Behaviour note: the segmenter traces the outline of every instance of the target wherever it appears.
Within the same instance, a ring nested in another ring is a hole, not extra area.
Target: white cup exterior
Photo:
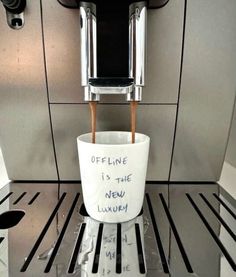
[[[143,134],[135,133],[135,143],[131,144],[131,132],[107,131],[105,132],[96,132],[96,144],[91,143],[92,133],[82,135],[77,138],[79,160],[83,195],[85,206],[89,215],[93,218],[100,221],[111,223],[124,222],[132,219],[138,215],[142,207],[145,188],[145,184],[149,150],[150,138]]]

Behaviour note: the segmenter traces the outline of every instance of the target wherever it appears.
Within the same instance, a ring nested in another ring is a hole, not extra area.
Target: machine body
[[[80,181],[79,167],[76,146],[76,136],[90,131],[90,115],[85,100],[100,98],[97,116],[97,130],[129,130],[129,110],[127,99],[120,93],[125,90],[129,99],[133,99],[132,91],[141,99],[139,92],[143,91],[142,98],[137,113],[137,131],[149,135],[151,139],[150,157],[147,177],[147,181],[187,181],[192,182],[217,181],[220,175],[226,149],[230,127],[236,87],[235,73],[236,69],[236,35],[235,1],[206,0],[184,0],[166,1],[159,1],[160,9],[152,9],[157,2],[149,0],[147,8],[142,9],[147,16],[147,54],[145,82],[144,88],[144,65],[144,55],[138,62],[133,49],[143,49],[145,40],[135,46],[134,34],[144,36],[144,31],[133,32],[136,21],[135,12],[131,20],[123,20],[128,27],[119,36],[125,35],[130,40],[124,53],[119,53],[120,45],[125,41],[119,40],[111,45],[111,49],[117,48],[109,54],[107,48],[101,42],[110,33],[105,28],[101,38],[96,32],[93,5],[85,1],[84,6],[75,1],[64,1],[46,0],[39,1],[33,0],[28,2],[24,11],[24,26],[17,30],[10,28],[6,20],[6,10],[0,6],[0,31],[1,35],[0,50],[0,142],[9,177],[13,180],[52,181]],[[88,39],[85,33],[80,34],[80,16],[83,17],[83,8],[90,4],[90,13],[83,27],[91,28],[89,55],[80,57],[80,51],[88,51],[81,48],[84,39]],[[107,90],[109,94],[101,95],[100,87],[104,92],[104,83],[98,78],[109,78],[113,80],[125,80],[123,88],[109,84]],[[109,59],[115,55],[114,62],[122,58],[123,62],[115,66]],[[107,63],[101,63],[100,54],[105,51]],[[111,95],[111,88],[120,92]],[[111,77],[106,74],[115,68]],[[98,59],[96,68],[95,57]],[[146,28],[142,23],[141,28]]]

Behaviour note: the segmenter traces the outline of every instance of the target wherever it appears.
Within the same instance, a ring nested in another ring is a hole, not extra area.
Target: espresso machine
[[[8,277],[23,276],[194,276],[236,276],[236,201],[218,184],[227,147],[234,105],[236,85],[236,2],[232,0],[177,0],[121,1],[93,0],[89,1],[69,0],[0,0],[0,15],[0,143],[10,183],[0,190],[0,275]],[[97,131],[113,130],[130,131],[130,101],[138,101],[136,131],[149,135],[151,140],[146,189],[143,207],[137,219],[123,224],[108,224],[97,222],[90,218],[83,204],[76,139],[81,134],[90,132],[90,114],[88,106],[89,101],[97,101]]]

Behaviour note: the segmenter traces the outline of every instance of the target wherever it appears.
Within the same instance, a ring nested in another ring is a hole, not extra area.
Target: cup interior
[[[127,144],[131,144],[131,132],[113,131],[106,131],[102,132],[96,132],[96,144],[114,145]],[[137,133],[135,133],[135,144],[147,142],[145,141],[149,140],[149,137],[148,136],[143,134]],[[78,137],[78,141],[81,141],[87,143],[91,143],[92,139],[92,133],[86,133],[88,134],[84,134]]]

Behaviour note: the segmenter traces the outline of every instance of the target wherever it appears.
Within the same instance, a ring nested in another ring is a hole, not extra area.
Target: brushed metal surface
[[[169,204],[168,193],[168,186],[161,184],[156,185],[146,185],[146,191],[149,195],[152,207],[154,211],[158,211],[157,213],[153,212],[159,233],[160,239],[162,243],[163,249],[166,259],[169,255],[170,243],[169,238],[169,224],[159,197],[158,197],[160,192],[163,195],[167,203]],[[163,277],[167,275],[163,271],[163,267],[161,258],[159,250],[158,250],[156,241],[154,241],[155,236],[155,232],[152,221],[149,208],[147,201],[147,197],[145,197],[143,207],[144,212],[143,215],[144,219],[145,245],[145,251],[147,268],[149,269],[148,276],[155,276],[157,270],[158,276]],[[152,271],[154,271],[155,275],[152,275]]]
[[[233,167],[236,167],[236,104],[234,107],[234,111],[232,119],[231,129],[230,131],[228,144],[226,154],[225,160],[230,163]]]
[[[85,213],[80,213],[80,209],[83,202],[81,186],[79,183],[59,183],[55,182],[45,183],[10,183],[0,190],[0,202],[9,191],[13,193],[0,206],[0,213],[15,209],[25,210],[25,215],[18,225],[8,230],[0,230],[0,236],[4,238],[0,243],[0,272],[4,277],[35,276],[76,276],[80,277],[91,276],[120,276],[127,277],[134,276],[161,277],[168,276],[231,277],[235,276],[236,268],[236,262],[235,241],[230,237],[223,224],[219,222],[217,218],[203,200],[201,194],[205,197],[235,234],[236,228],[236,221],[232,216],[217,199],[215,195],[235,213],[235,202],[227,192],[221,193],[221,188],[216,184],[210,184],[195,185],[190,183],[173,185],[156,184],[152,185],[146,185],[146,195],[144,199],[143,213],[131,221],[121,223],[122,236],[121,249],[121,258],[122,270],[121,274],[116,274],[116,254],[118,237],[116,224],[108,224],[95,221]],[[146,273],[140,274],[137,251],[137,243],[133,231],[133,223],[139,223],[146,268]],[[211,229],[230,256],[233,269],[212,235],[206,227],[191,204],[186,194],[190,196],[207,221]],[[64,194],[63,200],[54,217],[36,248],[28,266],[25,271],[21,272],[22,267],[35,245],[59,201]],[[193,270],[193,273],[188,272],[176,240],[171,229],[174,224]],[[85,231],[81,238],[81,243],[75,258],[75,270],[73,274],[68,273],[70,263],[81,228],[82,224],[85,225]],[[154,227],[157,226],[160,240],[166,260],[167,271],[165,272],[156,239],[158,235]],[[101,238],[101,251],[95,255],[99,223],[103,224],[103,232]],[[98,264],[98,273],[92,273],[92,267],[95,260]],[[41,193],[30,206],[29,202],[37,192]],[[54,258],[48,273],[44,272],[52,257]],[[14,203],[24,191],[26,194],[15,206]],[[73,209],[71,208],[77,193],[79,197]],[[168,216],[168,212],[172,219],[171,225]],[[163,200],[168,208],[164,209]],[[67,218],[71,210],[71,216]]]
[[[9,261],[9,277],[18,276],[23,275],[18,271],[22,267],[22,263],[29,254],[29,250],[32,248],[32,244],[36,241],[49,216],[48,211],[53,210],[58,200],[57,192],[58,190],[57,186],[46,183],[37,184],[37,189],[40,193],[39,198],[35,201],[33,205],[28,205],[28,201],[31,199],[35,192],[35,183],[25,183],[21,186],[13,183],[10,187],[15,194],[15,197],[10,198],[9,203],[9,209],[15,209],[17,205],[13,205],[14,200],[16,200],[16,195],[20,195],[25,190],[27,193],[20,203],[20,208],[25,211],[26,215],[20,224],[8,230],[8,254],[10,258]],[[55,217],[47,232],[47,235],[38,249],[38,255],[36,255],[32,261],[30,266],[24,276],[30,277],[31,276],[35,276],[35,268],[41,272],[40,276],[49,276],[43,273],[44,268],[44,264],[39,262],[38,256],[52,247],[54,239],[57,235],[58,225]],[[57,269],[56,267],[52,269],[51,276],[57,277]],[[35,215],[31,217],[26,216],[30,214]]]
[[[83,102],[83,90],[81,84],[81,73],[80,50],[80,18],[79,9],[69,9],[62,6],[56,1],[52,0],[42,0],[44,30],[45,46],[47,70],[50,102],[72,102],[70,103],[79,102]]]
[[[218,235],[220,231],[220,225],[216,218],[212,216],[211,211],[208,212],[208,208],[199,195],[199,186],[195,185],[174,185],[169,188],[170,211],[175,221],[176,227],[178,231],[192,267],[197,276],[205,276],[206,272],[208,277],[219,277],[221,276],[219,271],[221,254],[217,250],[217,245],[213,239],[209,241],[208,235],[209,235],[208,231],[203,224],[197,213],[191,209],[191,205],[186,196],[188,192],[201,209],[205,215],[211,215],[206,218]],[[171,233],[171,238],[170,257],[171,255],[170,265],[173,276],[177,276],[186,277],[190,274],[185,270],[183,260],[179,251],[178,252],[178,247],[173,237],[173,233]],[[218,194],[218,185],[203,185],[200,190],[209,199],[214,203],[214,206],[218,211],[219,207],[219,203],[215,202],[212,196],[213,193]],[[194,237],[186,235],[197,231]],[[208,272],[209,264],[214,264],[214,266]],[[182,205],[179,205],[180,201]],[[204,246],[204,252],[203,249],[203,244]]]
[[[16,180],[40,180],[57,179],[50,128],[48,107],[46,90],[42,43],[42,35],[40,13],[40,2],[35,0],[27,2],[27,10],[25,13],[25,24],[23,28],[19,30],[12,30],[6,23],[5,11],[1,6],[0,13],[0,31],[1,35],[0,48],[0,141],[3,154],[5,161],[9,179]]]
[[[143,103],[177,103],[181,55],[183,25],[184,7],[184,0],[176,0],[174,1],[170,1],[163,8],[156,10],[148,10],[147,17],[147,67],[145,85],[143,92]]]
[[[230,1],[210,0],[208,1],[201,0],[199,1],[187,1],[187,14],[182,79],[176,137],[171,178],[172,181],[215,181],[219,179],[224,159],[233,106],[236,87],[236,80],[235,76],[236,68],[236,19],[235,15],[236,9],[236,1]]]
[[[147,70],[146,87],[143,94],[143,103],[177,103],[181,52],[184,8],[184,0],[169,1],[169,3],[161,9],[153,10],[148,10],[147,15],[148,22],[147,23]],[[80,59],[80,37],[79,10],[66,9],[53,0],[43,0],[43,7],[44,29],[48,77],[50,100],[53,103],[83,103],[83,91],[81,86]],[[102,96],[100,101],[109,103],[126,102],[125,97],[119,96]]]
[[[149,135],[151,139],[149,162],[147,176],[147,180],[168,180],[169,169],[170,165],[171,149],[173,141],[173,137],[175,118],[175,112],[176,108],[173,104],[168,106],[162,105],[139,105],[137,112],[137,131]],[[60,177],[61,180],[78,180],[80,179],[76,140],[77,136],[84,133],[90,132],[90,114],[88,105],[58,104],[51,105],[52,119],[57,157]],[[97,131],[112,130],[117,130],[130,131],[130,109],[129,105],[108,105],[102,104],[97,107]]]

